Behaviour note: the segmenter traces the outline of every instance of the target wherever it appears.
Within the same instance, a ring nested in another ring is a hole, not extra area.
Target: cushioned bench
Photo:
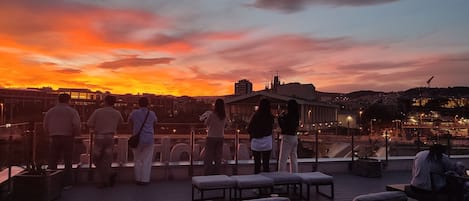
[[[312,186],[316,186],[316,192],[322,195],[331,199],[335,198],[334,197],[334,186],[333,177],[329,175],[327,175],[321,172],[305,172],[303,173],[296,173],[301,179],[303,184],[307,184],[307,194],[306,199],[310,201],[310,187]],[[320,191],[319,190],[319,186],[320,186],[323,185],[330,186],[331,192],[330,190],[330,195],[328,195]]]
[[[372,193],[358,196],[353,199],[353,201],[407,201],[408,199],[405,193],[400,191],[385,191],[387,192]]]
[[[216,190],[222,190],[223,192],[223,198],[227,197],[226,196],[225,190],[228,189],[229,191],[229,199],[231,199],[231,189],[235,187],[235,181],[231,178],[225,175],[211,175],[207,176],[196,176],[192,177],[192,200],[194,201],[195,199],[195,193],[194,189],[198,189],[200,193],[200,200],[205,200],[208,198],[204,198],[204,193],[205,191]],[[214,198],[209,198],[212,199]]]
[[[400,191],[405,192],[405,186],[407,185],[411,185],[409,184],[391,184],[386,186],[386,191]]]
[[[242,191],[246,189],[264,189],[268,188],[272,193],[274,183],[273,179],[257,174],[255,175],[239,175],[231,176],[231,177],[235,182],[235,198],[238,198],[242,201]],[[239,197],[238,197],[238,193],[239,193]]]
[[[391,184],[386,186],[386,190],[389,191],[398,191],[403,192],[408,196],[406,197],[412,198],[418,200],[423,200],[427,201],[432,200],[447,200],[448,198],[447,194],[441,193],[428,193],[416,192],[411,188],[410,184]]]
[[[274,182],[274,186],[286,186],[287,188],[287,193],[289,196],[290,192],[290,186],[293,185],[294,189],[294,193],[296,193],[296,188],[298,184],[300,191],[299,195],[301,196],[302,194],[302,180],[300,176],[287,172],[262,172],[264,173],[259,173],[262,175],[272,179]]]
[[[256,199],[246,200],[244,201],[290,201],[290,199],[289,198],[281,197],[270,197],[268,198],[260,198]]]

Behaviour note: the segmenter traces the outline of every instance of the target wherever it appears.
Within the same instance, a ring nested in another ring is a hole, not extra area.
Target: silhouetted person
[[[109,95],[107,95],[104,100],[104,107],[95,110],[90,117],[87,123],[88,126],[94,130],[94,145],[93,154],[94,160],[99,178],[98,183],[98,187],[101,188],[115,185],[116,173],[111,173],[111,166],[113,159],[114,136],[117,131],[118,125],[123,122],[123,118],[120,112],[112,107],[116,101],[116,97]]]
[[[208,130],[208,134],[206,139],[205,156],[204,163],[205,175],[220,174],[220,168],[222,159],[223,149],[224,135],[224,131],[227,120],[225,110],[224,102],[222,99],[218,99],[215,101],[214,110],[208,114],[204,122]]]
[[[136,185],[145,185],[149,184],[150,180],[152,163],[154,142],[154,127],[157,122],[157,117],[155,113],[148,108],[149,102],[148,98],[142,96],[138,101],[140,108],[135,110],[130,113],[128,120],[130,126],[132,130],[134,136],[140,132],[140,140],[138,146],[133,150],[135,167],[134,165]]]
[[[57,163],[60,157],[63,155],[64,165],[65,163],[63,184],[67,190],[73,184],[72,167],[72,158],[74,142],[74,136],[80,135],[80,118],[78,112],[73,108],[69,104],[71,98],[69,94],[59,94],[58,99],[58,104],[47,111],[45,115],[43,124],[45,133],[49,135],[50,139],[50,147],[48,168],[53,170],[57,169]]]
[[[298,172],[297,153],[298,140],[297,133],[298,128],[299,124],[299,118],[298,103],[293,99],[288,101],[287,108],[287,113],[282,115],[278,118],[278,122],[281,129],[281,141],[279,161],[278,168],[279,171],[287,171],[287,159],[290,158],[290,167],[289,172]]]
[[[424,193],[431,193],[431,191],[443,192],[447,190],[445,188],[446,184],[446,179],[444,175],[447,171],[455,171],[455,164],[444,154],[445,150],[445,146],[438,144],[436,144],[431,146],[429,150],[421,151],[416,154],[413,165],[412,172],[411,186],[414,191]],[[436,189],[432,189],[432,181],[433,183],[433,187]],[[438,173],[436,174],[430,174],[432,173]]]
[[[262,99],[259,104],[258,110],[254,114],[251,119],[248,125],[247,130],[250,136],[251,142],[251,148],[254,158],[254,173],[257,174],[261,172],[261,163],[263,172],[270,172],[269,162],[272,149],[272,134],[274,122],[274,117],[271,113],[270,101],[267,99]]]

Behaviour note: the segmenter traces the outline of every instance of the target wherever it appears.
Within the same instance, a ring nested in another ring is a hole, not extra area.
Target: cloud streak
[[[309,6],[319,5],[332,6],[368,6],[389,3],[398,1],[400,0],[256,0],[251,6],[258,8],[279,11],[285,13],[292,13],[300,11],[305,9]]]
[[[98,65],[99,68],[112,69],[117,69],[125,67],[134,67],[151,66],[161,64],[169,64],[175,59],[173,58],[124,58],[126,59],[121,59],[114,61],[104,62]]]

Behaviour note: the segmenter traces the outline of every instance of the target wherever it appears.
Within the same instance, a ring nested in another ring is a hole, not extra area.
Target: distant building
[[[277,86],[276,91],[277,94],[285,96],[293,97],[301,99],[308,100],[313,101],[311,100],[316,100],[315,92],[315,88],[313,84],[309,84],[291,83],[287,83],[289,84],[284,84]]]
[[[310,100],[306,100],[277,94],[266,91],[259,91],[248,94],[229,98],[225,100],[227,107],[227,114],[232,121],[239,124],[247,123],[252,115],[255,111],[260,100],[264,98],[271,100],[272,113],[277,116],[286,110],[288,100],[293,99],[297,101],[300,106],[300,130],[311,130],[317,124],[323,123],[324,124],[337,124],[338,120],[338,109],[337,105],[334,105]]]
[[[12,89],[0,88],[0,124],[9,123],[15,123],[34,120],[42,120],[42,114],[47,109],[52,106],[56,103],[57,97],[55,94],[51,94],[37,89]]]
[[[313,84],[302,84],[297,82],[284,84],[281,84],[280,80],[278,75],[275,75],[273,80],[271,83],[271,88],[266,90],[274,93],[279,95],[291,97],[310,101],[316,100],[317,98],[315,94],[315,88]]]
[[[272,91],[277,92],[278,87],[281,85],[279,78],[279,77],[280,76],[276,75],[275,74],[274,79],[271,84],[271,90],[274,90]]]
[[[241,95],[248,94],[252,92],[252,84],[249,80],[243,79],[244,80],[240,80],[236,83],[235,84],[235,95]]]

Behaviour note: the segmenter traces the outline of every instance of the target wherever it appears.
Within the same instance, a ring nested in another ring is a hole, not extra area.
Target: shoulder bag
[[[144,120],[137,134],[136,135],[132,135],[128,140],[128,146],[132,148],[136,148],[138,146],[140,139],[140,135],[143,128],[145,124],[149,114],[149,110],[148,110]]]

